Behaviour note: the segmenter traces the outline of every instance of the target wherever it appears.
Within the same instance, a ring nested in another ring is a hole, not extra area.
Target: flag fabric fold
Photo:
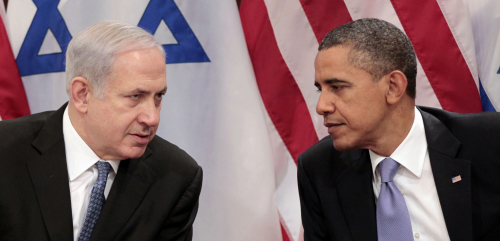
[[[5,22],[6,22],[4,5],[0,3],[0,79],[0,119],[6,120],[23,116],[30,114],[30,111],[25,91],[12,50]]]

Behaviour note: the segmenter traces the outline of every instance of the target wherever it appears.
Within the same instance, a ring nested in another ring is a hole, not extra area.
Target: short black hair
[[[415,98],[416,94],[416,80],[417,68],[415,51],[411,42],[407,36],[402,31],[392,24],[383,20],[371,18],[363,18],[337,27],[327,34],[319,46],[319,51],[328,49],[335,46],[343,46],[351,48],[348,57],[350,62],[353,66],[367,71],[372,77],[374,81],[378,80],[385,75],[395,70],[403,72],[408,81],[406,92],[411,98]]]

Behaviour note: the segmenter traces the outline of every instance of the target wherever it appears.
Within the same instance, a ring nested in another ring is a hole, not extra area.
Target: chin
[[[354,148],[350,145],[346,143],[341,142],[343,141],[338,141],[334,140],[333,143],[333,145],[336,150],[341,152],[346,151],[352,149]]]
[[[146,147],[131,147],[124,153],[123,154],[124,159],[122,160],[129,159],[134,159],[139,158],[144,154]]]

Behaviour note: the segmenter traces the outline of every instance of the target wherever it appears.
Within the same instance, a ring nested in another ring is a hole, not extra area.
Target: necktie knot
[[[111,168],[111,166],[108,162],[98,161],[96,164],[96,165],[98,169],[98,180],[103,180],[107,179],[107,177]]]
[[[389,157],[388,157],[378,164],[381,177],[381,180],[383,183],[388,182],[392,182],[395,175],[400,165],[400,164],[391,158]]]

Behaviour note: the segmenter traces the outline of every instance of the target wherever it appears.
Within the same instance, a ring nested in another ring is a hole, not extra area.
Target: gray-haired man
[[[152,35],[140,28],[116,22],[103,22],[90,27],[75,37],[70,43],[67,50],[67,90],[70,101],[55,112],[46,112],[0,123],[0,132],[3,136],[0,147],[0,240],[192,240],[192,225],[196,215],[202,180],[202,170],[192,158],[179,148],[155,135],[159,123],[162,98],[166,91],[166,76],[165,53]]]

